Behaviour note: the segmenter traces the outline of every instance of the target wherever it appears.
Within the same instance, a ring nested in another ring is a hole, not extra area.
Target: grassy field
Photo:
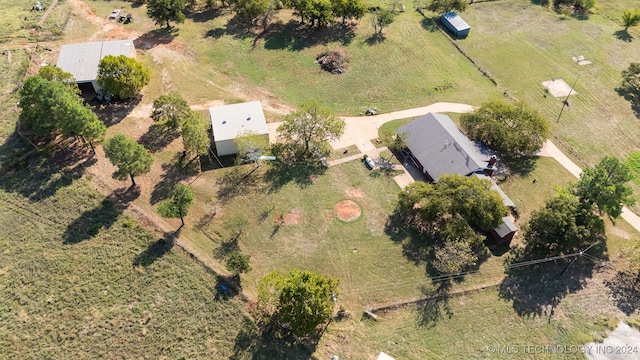
[[[45,22],[40,27],[38,24],[45,12],[43,11],[30,11],[32,6],[36,6],[36,1],[19,2],[14,0],[0,0],[0,9],[3,15],[0,19],[0,43],[20,41],[49,41],[60,37],[63,33],[65,27],[69,19],[70,7],[65,1],[59,1],[55,8],[51,10]],[[42,1],[47,8],[51,5],[52,0]]]
[[[30,170],[0,180],[0,266],[0,345],[6,358],[112,358],[116,357],[157,358],[255,358],[277,356],[268,346],[262,347],[252,321],[243,313],[243,303],[225,297],[225,293],[219,293],[219,279],[179,251],[168,251],[163,241],[143,230],[131,218],[121,213],[127,203],[113,202],[96,193],[86,179],[79,179],[79,174],[46,168],[47,164],[31,164],[42,172],[39,181],[29,181]],[[251,344],[265,351],[264,355],[254,354]]]

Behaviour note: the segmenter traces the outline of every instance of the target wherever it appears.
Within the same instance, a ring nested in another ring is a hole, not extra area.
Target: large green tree
[[[61,81],[46,80],[37,74],[26,79],[19,93],[20,99],[19,107],[21,108],[21,127],[31,130],[39,137],[48,141],[60,136],[64,138],[74,138],[79,139],[93,149],[94,145],[102,140],[106,132],[106,126],[97,117],[93,111],[83,104],[83,100],[78,96],[73,87]]]
[[[147,13],[148,17],[154,20],[157,25],[165,24],[167,28],[170,28],[170,22],[180,23],[184,23],[185,19],[185,16],[183,12],[185,8],[185,4],[184,0],[147,0]]]
[[[371,12],[371,19],[374,30],[374,36],[375,36],[381,39],[383,38],[383,29],[389,25],[395,20],[395,16],[390,10],[385,8],[378,11]]]
[[[346,125],[344,121],[328,109],[321,107],[318,102],[314,101],[302,104],[300,110],[294,112],[287,115],[283,123],[277,130],[280,136],[284,138],[285,140],[299,144],[303,149],[304,153],[308,153],[312,149],[321,149],[326,147],[327,142],[338,139],[343,133]]]
[[[238,148],[238,155],[237,157],[239,161],[243,162],[247,160],[252,161],[257,161],[255,157],[263,154],[269,147],[269,141],[267,136],[259,134],[250,131],[246,131],[237,136],[234,140]]]
[[[625,163],[614,157],[606,156],[596,166],[585,168],[580,176],[580,180],[574,185],[574,192],[578,199],[590,207],[594,207],[598,211],[600,215],[606,214],[612,219],[620,216],[624,205],[630,205],[634,204],[633,192],[628,183],[632,178],[632,173]]]
[[[123,100],[133,98],[139,93],[141,89],[149,83],[150,79],[150,71],[140,62],[135,59],[123,55],[117,56],[107,55],[100,61],[96,80],[103,91]]]
[[[169,127],[174,129],[181,126],[185,118],[189,113],[190,109],[188,104],[184,98],[178,93],[172,92],[160,96],[153,101],[153,107],[151,116],[154,121],[163,123]]]
[[[466,10],[469,4],[467,0],[433,0],[428,4],[427,9],[435,13],[439,14],[443,14],[451,11],[462,12]]]
[[[207,147],[210,143],[210,139],[208,133],[208,123],[199,113],[189,110],[183,120],[181,132],[184,150],[192,156],[205,155],[207,154]]]
[[[433,245],[433,260],[430,265],[437,271],[442,274],[456,274],[467,270],[477,264],[479,254],[475,251],[482,246],[482,237],[474,232],[462,218],[458,217],[454,217],[449,219],[443,220],[438,232],[438,239]]]
[[[38,75],[47,80],[54,81],[59,81],[72,88],[76,93],[80,95],[81,93],[78,87],[77,82],[73,75],[70,73],[65,71],[58,67],[50,65],[46,65],[39,69]]]
[[[170,218],[180,218],[181,222],[181,229],[184,225],[184,218],[188,213],[189,208],[194,204],[195,198],[193,192],[189,186],[179,183],[174,186],[172,190],[171,197],[168,201],[162,202],[158,207],[158,211],[163,217]]]
[[[104,147],[105,155],[118,169],[113,175],[114,179],[124,180],[128,174],[132,182],[132,187],[136,187],[135,176],[141,175],[150,171],[153,160],[152,156],[148,152],[142,145],[133,140],[128,138],[123,135],[117,135],[105,141]]]
[[[232,0],[235,9],[239,16],[253,23],[262,17],[266,16],[275,6],[274,1],[272,0]]]
[[[601,219],[594,214],[591,208],[583,206],[577,198],[570,194],[562,193],[548,201],[544,207],[533,212],[529,221],[523,228],[526,247],[529,257],[533,255],[540,256],[570,254],[582,250],[589,244],[593,243],[603,232],[604,227]]]
[[[635,106],[640,106],[640,63],[632,62],[628,68],[622,71],[622,82],[619,88],[617,88],[618,93],[622,95]]]
[[[331,4],[333,13],[336,17],[341,17],[344,25],[348,19],[354,19],[358,20],[362,18],[365,14],[367,9],[365,3],[361,0],[331,0]]]
[[[274,271],[265,276],[259,283],[258,294],[260,308],[269,314],[279,323],[290,329],[293,334],[299,337],[304,337],[314,333],[320,325],[328,322],[333,314],[334,304],[332,300],[338,292],[339,279],[326,277],[311,271],[303,270],[304,271],[292,270],[286,275]]]
[[[522,102],[514,104],[501,101],[489,101],[471,113],[461,115],[461,125],[470,138],[483,142],[493,150],[505,156],[523,156],[532,155],[540,149],[549,135],[549,124],[538,112],[530,108]]]

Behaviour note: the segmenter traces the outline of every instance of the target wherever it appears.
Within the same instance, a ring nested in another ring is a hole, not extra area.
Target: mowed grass
[[[350,359],[374,359],[382,351],[397,359],[476,359],[493,358],[504,359],[523,358],[530,359],[544,357],[552,358],[583,359],[583,354],[525,353],[523,346],[531,345],[544,346],[578,346],[605,336],[607,314],[592,314],[586,309],[575,309],[564,299],[556,308],[553,316],[523,318],[514,313],[511,303],[500,298],[497,288],[470,292],[464,295],[451,297],[448,302],[451,317],[440,307],[442,317],[433,322],[428,320],[434,313],[434,307],[418,305],[378,314],[378,321],[367,320],[336,322],[327,332],[320,347],[319,355],[327,357],[333,354]],[[510,349],[511,353],[494,351],[498,346]],[[514,353],[512,346],[517,346],[519,353]]]
[[[640,48],[638,44],[637,29],[631,29],[630,34],[636,34],[635,40],[629,42],[617,38],[616,32],[622,30],[620,19],[624,5],[633,9],[635,2],[602,1],[603,12],[590,15],[588,20],[562,19],[561,15],[525,0],[508,0],[475,4],[464,13],[464,18],[472,27],[471,35],[457,44],[495,78],[499,86],[517,99],[525,101],[538,110],[551,122],[554,136],[578,160],[581,166],[594,164],[605,155],[624,156],[635,147],[640,134],[635,116],[628,102],[618,95],[615,90],[621,81],[620,72],[640,57]],[[556,98],[546,93],[540,83],[552,79],[563,79],[570,85],[575,84],[576,93],[568,99],[570,106],[566,108],[558,122],[563,98]],[[593,64],[580,66],[570,58],[581,55]]]
[[[221,206],[221,215],[205,226],[193,229],[195,242],[204,253],[214,257],[222,242],[228,240],[224,226],[233,216],[242,216],[248,220],[248,224],[239,242],[242,251],[251,256],[252,272],[242,277],[244,291],[254,299],[259,279],[272,270],[307,269],[340,279],[340,303],[350,308],[361,309],[366,306],[415,298],[421,295],[420,288],[428,283],[424,265],[411,263],[403,255],[401,245],[393,242],[385,233],[385,225],[388,216],[393,210],[399,188],[392,179],[372,175],[359,160],[329,168],[325,173],[303,188],[291,182],[273,191],[259,188],[245,196],[237,196]],[[346,223],[336,218],[334,207],[337,202],[350,198],[360,206],[362,214],[356,221]],[[200,199],[216,198],[215,181],[208,172],[193,186]],[[278,218],[287,218],[291,214],[297,217],[296,223],[278,225]],[[195,208],[195,221],[201,216]]]
[[[141,228],[117,206],[95,192],[88,181],[66,170],[52,171],[47,179],[30,180],[31,170],[11,175],[3,174],[0,184],[0,308],[0,347],[5,358],[181,358],[252,358],[254,350],[246,346],[256,340],[253,322],[243,313],[242,304],[217,292],[217,277],[179,251],[166,249],[158,239]]]
[[[20,81],[29,64],[29,55],[27,51],[23,49],[13,49],[0,52],[0,139],[4,139],[8,135],[15,130],[15,124],[18,117],[16,110],[16,105],[18,102],[17,92]],[[0,159],[2,159],[2,153],[0,153]]]
[[[55,8],[51,10],[46,20],[41,27],[37,25],[46,11],[31,11],[31,8],[36,5],[36,1],[0,0],[0,12],[3,16],[0,19],[0,43],[26,40],[31,41],[46,41],[51,40],[61,35],[69,18],[70,10],[70,5],[63,1],[59,1]],[[43,3],[48,9],[51,5],[53,0],[44,0]]]

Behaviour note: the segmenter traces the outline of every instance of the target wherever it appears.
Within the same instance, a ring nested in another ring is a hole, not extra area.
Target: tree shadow
[[[214,257],[218,259],[224,259],[226,256],[235,251],[239,251],[240,249],[239,245],[238,240],[236,237],[235,239],[231,239],[223,241],[214,251]]]
[[[383,34],[379,34],[375,33],[377,34],[373,34],[364,40],[364,43],[370,46],[373,46],[382,43],[386,40],[386,38]]]
[[[292,182],[301,188],[305,188],[313,183],[314,179],[326,172],[327,167],[319,156],[306,152],[300,147],[295,144],[276,144],[271,148],[277,160],[270,163],[270,166],[264,174],[264,180],[269,183],[269,192],[275,192],[287,184]]]
[[[242,329],[235,338],[233,353],[229,358],[233,360],[246,359],[258,360],[267,359],[310,359],[317,348],[319,337],[303,341],[296,341],[292,336],[282,333],[278,327],[270,322],[262,322],[257,325],[245,317]]]
[[[633,111],[636,117],[640,118],[640,95],[628,90],[618,87],[619,88],[615,88],[615,89],[619,96],[621,96],[626,100],[630,102],[632,111]]]
[[[609,281],[605,281],[605,285],[609,288],[610,292],[617,307],[628,316],[633,314],[640,310],[640,271],[625,270],[617,272],[614,279]]]
[[[514,309],[519,316],[527,318],[546,316],[550,319],[554,314],[554,308],[566,295],[576,292],[584,288],[587,282],[599,268],[600,262],[593,259],[594,255],[598,259],[606,260],[606,243],[602,240],[588,251],[589,256],[576,256],[532,263],[528,262],[546,257],[532,254],[525,248],[513,248],[514,255],[511,261],[507,262],[507,275],[499,286],[499,296],[504,299],[510,300]],[[548,254],[546,258],[552,258]]]
[[[162,45],[170,43],[178,36],[179,32],[179,28],[173,27],[168,29],[163,27],[164,28],[154,29],[149,31],[143,34],[134,40],[134,46],[138,49],[147,50],[152,48],[157,45]]]
[[[90,108],[95,112],[99,119],[103,121],[108,128],[119,123],[131,113],[142,100],[142,95],[138,94],[136,97],[126,100],[113,99],[109,104],[93,101]]]
[[[241,294],[242,288],[240,279],[240,275],[225,276],[217,275],[215,287],[216,291],[215,300],[228,300],[233,298]]]
[[[619,30],[615,32],[614,33],[615,38],[622,41],[627,42],[632,42],[634,38],[627,30],[623,29],[624,30]]]
[[[69,186],[82,177],[86,169],[95,163],[97,159],[93,157],[88,157],[88,150],[76,142],[57,151],[41,156],[36,152],[27,152],[25,156],[14,160],[8,159],[7,164],[3,165],[2,175],[0,177],[0,187],[9,192],[16,192],[33,202],[41,201],[53,195],[60,189]]]
[[[255,27],[240,16],[237,15],[232,18],[228,20],[227,24],[222,28],[217,28],[207,31],[204,36],[205,38],[210,37],[218,39],[225,35],[230,36],[236,39],[243,40],[252,37],[256,36],[255,31]]]
[[[441,26],[438,18],[428,17],[425,16],[421,21],[421,26],[426,30],[430,32],[436,32],[441,29]]]
[[[86,211],[78,218],[68,225],[63,235],[63,244],[76,244],[94,237],[103,229],[108,229],[115,223],[120,215],[126,208],[130,202],[134,201],[140,194],[139,188],[134,188],[130,187],[116,190],[109,196],[104,198],[98,206]]]
[[[334,23],[326,27],[320,28],[313,28],[303,25],[293,19],[284,24],[281,22],[273,23],[269,25],[262,35],[265,41],[264,48],[270,50],[279,50],[286,49],[292,51],[300,51],[317,45],[337,42],[344,46],[349,45],[355,36],[355,30],[356,26],[351,22],[346,24]]]
[[[417,318],[419,326],[427,328],[434,328],[438,321],[439,321],[445,317],[450,318],[454,315],[449,305],[449,292],[451,288],[451,282],[447,280],[434,284],[435,288],[431,289],[423,288],[422,291],[425,300],[419,303],[417,309]]]
[[[180,134],[177,129],[167,126],[164,124],[153,123],[149,128],[148,131],[139,138],[139,142],[147,149],[152,152],[156,152],[161,150],[167,146],[177,138],[178,138]]]
[[[534,171],[537,165],[538,156],[504,156],[500,159],[507,167],[512,174],[518,174],[524,177]]]
[[[224,15],[228,14],[230,10],[226,8],[220,7],[208,9],[190,12],[186,14],[186,18],[191,19],[195,23],[202,23],[210,21]]]
[[[181,229],[179,229],[173,232],[169,232],[165,233],[163,237],[152,243],[143,252],[139,254],[134,258],[133,265],[147,267],[151,265],[156,261],[160,259],[167,253],[171,250],[176,240],[179,236]]]
[[[154,205],[163,200],[168,198],[175,185],[194,176],[196,174],[188,169],[183,168],[179,162],[163,163],[161,166],[164,172],[157,183],[155,184],[150,197],[150,203]]]
[[[260,176],[254,175],[252,174],[259,168],[252,165],[238,165],[227,170],[222,177],[218,178],[216,185],[218,186],[217,197],[220,203],[225,203],[238,196],[244,196],[258,190],[262,187]]]

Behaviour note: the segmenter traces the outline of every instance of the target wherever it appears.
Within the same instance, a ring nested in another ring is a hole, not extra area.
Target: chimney
[[[490,167],[494,166],[497,160],[497,157],[494,155],[492,155],[489,160],[488,165]]]

